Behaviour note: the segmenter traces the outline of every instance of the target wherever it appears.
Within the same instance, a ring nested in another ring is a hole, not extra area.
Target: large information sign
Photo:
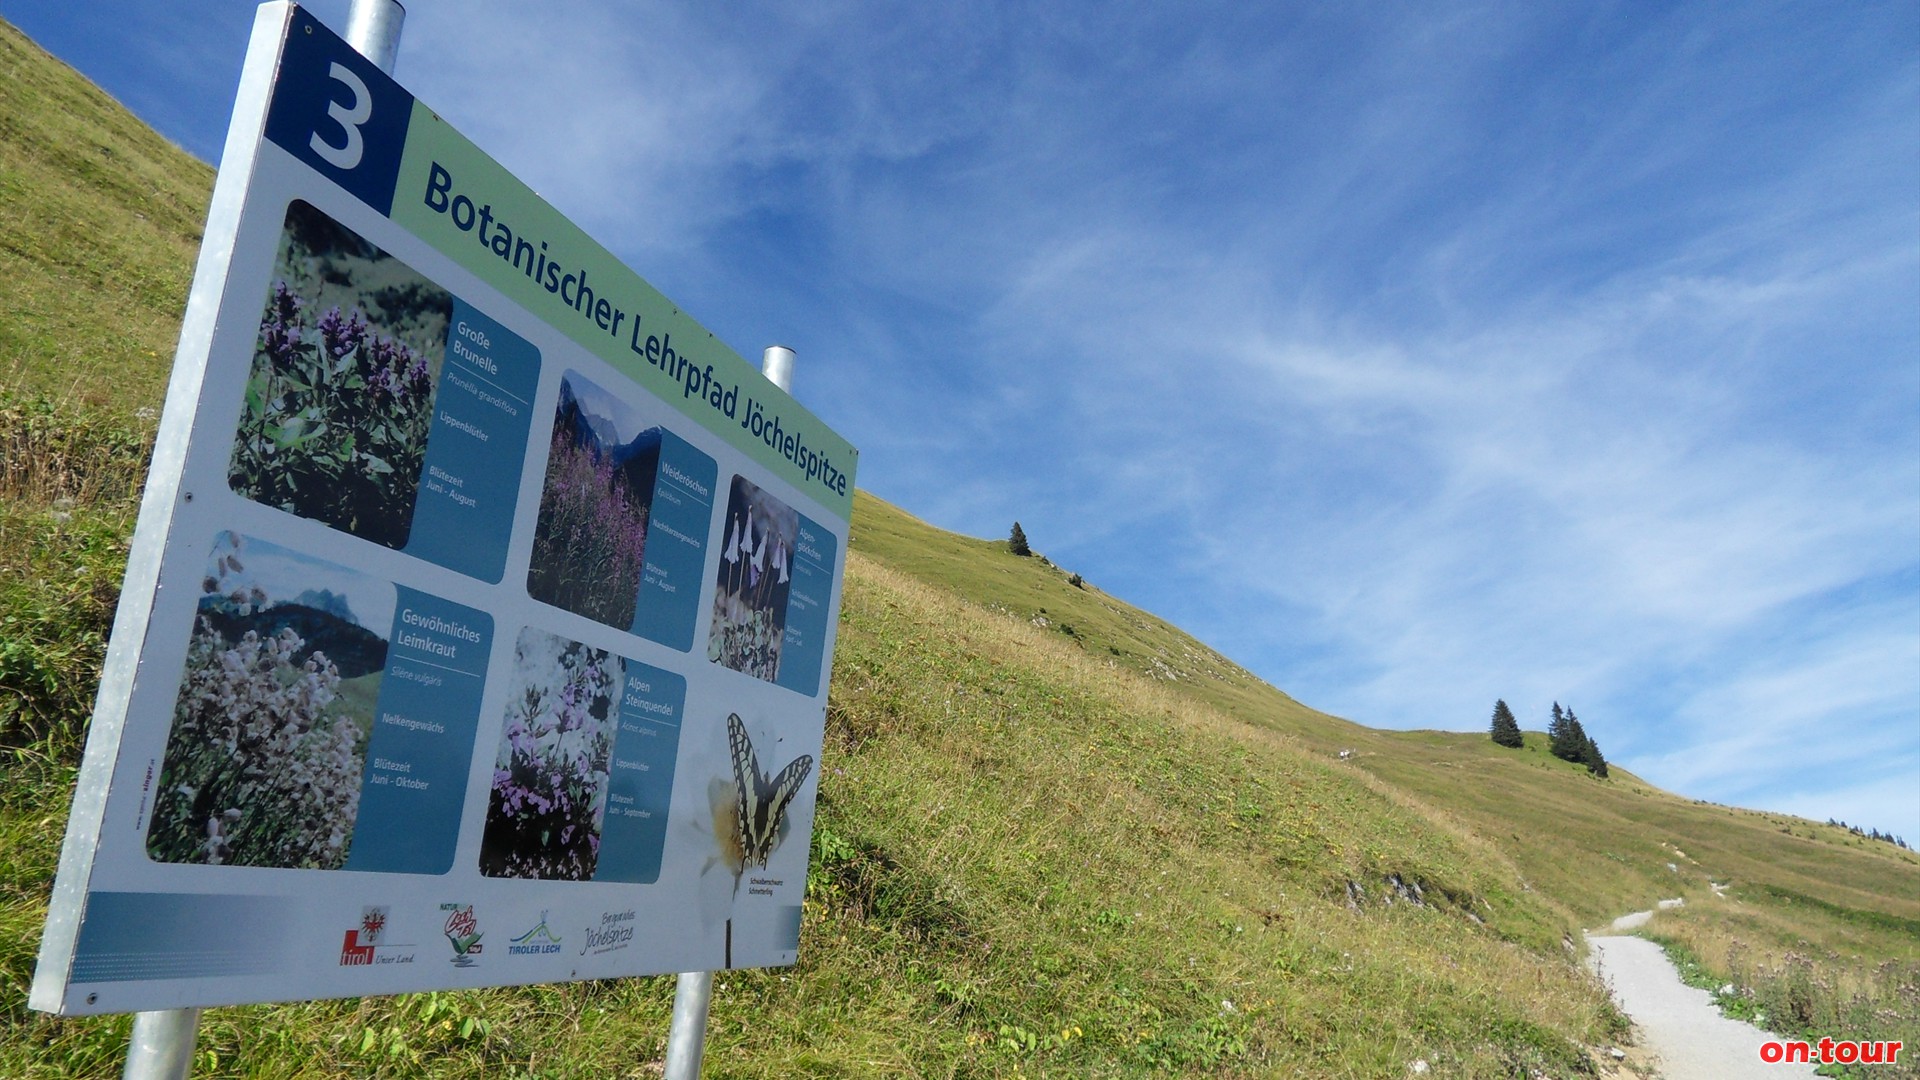
[[[83,1014],[787,964],[795,960],[856,457],[850,446],[305,11],[279,2],[260,8],[229,134],[30,999],[37,1010]]]

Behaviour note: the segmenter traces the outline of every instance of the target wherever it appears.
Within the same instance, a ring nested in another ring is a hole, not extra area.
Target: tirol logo
[[[472,904],[442,903],[439,909],[449,913],[442,928],[452,947],[454,954],[451,962],[456,966],[469,967],[474,965],[483,948],[480,942],[482,936]]]
[[[538,924],[521,936],[510,939],[507,950],[508,955],[541,955],[557,953],[561,950],[561,938],[551,932],[547,924],[548,912],[543,910]]]
[[[600,954],[625,949],[633,937],[636,912],[632,909],[621,912],[602,913],[598,927],[589,926],[585,931],[586,940],[579,955]]]
[[[386,935],[389,923],[389,909],[385,906],[368,906],[363,909],[358,925],[346,931],[339,959],[340,966],[363,966],[413,963],[414,959],[413,944],[389,942]]]
[[[339,962],[341,966],[365,966],[374,964],[376,946],[380,944],[388,919],[388,908],[384,906],[369,906],[364,908],[359,925],[346,931]]]

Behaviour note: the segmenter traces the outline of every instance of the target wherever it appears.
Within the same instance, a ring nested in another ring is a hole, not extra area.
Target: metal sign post
[[[122,1080],[184,1080],[190,1073],[201,1009],[195,1008],[136,1012]],[[345,40],[389,75],[393,73],[405,11],[399,0],[352,0]]]
[[[405,10],[399,0],[352,0],[345,37],[347,42],[390,76],[394,73]]]
[[[123,1076],[127,1080],[184,1080],[190,1070],[201,1009],[189,1009],[137,1012]]]
[[[698,1080],[703,1058],[705,1034],[714,978],[712,971],[681,972],[677,978],[664,1064],[664,1080]],[[793,349],[778,345],[767,347],[763,353],[763,375],[781,390],[791,393],[792,372],[795,356]]]

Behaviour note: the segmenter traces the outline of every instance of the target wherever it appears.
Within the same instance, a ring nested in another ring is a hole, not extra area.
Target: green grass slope
[[[720,978],[709,1027],[708,1076],[1404,1076],[1414,1060],[1452,1077],[1593,1074],[1591,1047],[1621,1038],[1624,1022],[1577,964],[1577,927],[1679,893],[1690,905],[1655,922],[1706,966],[1739,974],[1753,1007],[1792,1008],[1864,1038],[1846,1003],[1869,1001],[1895,1031],[1915,1018],[1915,860],[1800,821],[1694,805],[1621,775],[1603,785],[1538,751],[1501,752],[1480,736],[1375,731],[1298,704],[1172,626],[996,544],[942,533],[863,493],[856,509],[799,965]],[[0,878],[0,1076],[113,1075],[125,1051],[126,1018],[59,1020],[26,1011],[25,994],[143,467],[210,175],[3,23],[0,27],[0,213],[48,226],[0,238]],[[648,1076],[665,1038],[671,981],[657,979],[214,1010],[203,1021],[196,1076]]]
[[[1072,571],[1053,565],[1043,557],[1009,558],[1005,542],[976,539],[933,528],[884,501],[862,491],[856,501],[853,546],[914,577],[949,590],[993,611],[1010,614],[1084,644],[1094,658],[1156,681],[1178,686],[1190,697],[1236,714],[1259,715],[1268,726],[1294,734],[1316,747],[1326,747],[1367,729],[1303,706],[1163,619],[1114,599],[1089,582],[1070,586]]]
[[[0,22],[0,223],[0,386],[27,386],[94,409],[104,418],[125,422],[140,408],[159,407],[200,236],[214,171],[170,144],[88,82],[52,59],[10,25]]]

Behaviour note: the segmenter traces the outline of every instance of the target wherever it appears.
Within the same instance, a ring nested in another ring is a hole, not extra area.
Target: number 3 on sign
[[[337,147],[322,139],[318,130],[311,135],[309,147],[324,160],[339,169],[350,170],[360,163],[365,148],[360,128],[372,115],[372,96],[363,80],[351,70],[338,62],[333,62],[330,67],[329,76],[346,86],[353,93],[353,103],[348,107],[331,100],[328,104],[328,116],[339,125],[345,136],[345,145]]]

